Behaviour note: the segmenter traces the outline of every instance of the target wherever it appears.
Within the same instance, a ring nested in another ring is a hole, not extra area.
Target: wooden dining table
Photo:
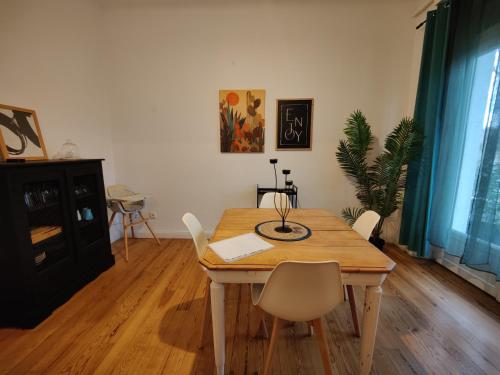
[[[299,241],[280,241],[264,239],[275,246],[270,249],[231,263],[225,262],[208,247],[200,260],[211,280],[210,288],[215,361],[218,374],[224,374],[225,358],[225,337],[224,292],[225,284],[242,283],[265,283],[275,267],[282,261],[320,261],[335,260],[340,263],[343,285],[365,286],[365,295],[360,354],[360,374],[368,374],[371,368],[382,293],[382,285],[386,277],[395,268],[395,263],[387,256],[362,237],[342,220],[326,209],[292,209],[287,220],[303,224],[311,229],[312,234],[309,238]],[[257,224],[266,221],[279,219],[275,209],[264,209],[232,208],[225,211],[211,239],[214,242],[254,231]]]

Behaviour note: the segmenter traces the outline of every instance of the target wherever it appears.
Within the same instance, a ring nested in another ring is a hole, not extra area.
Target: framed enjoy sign
[[[312,126],[313,99],[277,99],[277,150],[311,150]]]

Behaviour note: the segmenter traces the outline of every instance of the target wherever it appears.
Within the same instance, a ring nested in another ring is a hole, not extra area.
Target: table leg
[[[380,308],[380,303],[382,294],[382,290],[381,286],[366,286],[363,321],[363,325],[361,341],[360,370],[360,375],[369,375],[372,364],[373,354],[377,328]]]
[[[212,318],[213,333],[214,349],[215,361],[218,375],[224,375],[225,355],[225,328],[224,305],[224,284],[219,283],[212,281],[210,287],[211,298]]]

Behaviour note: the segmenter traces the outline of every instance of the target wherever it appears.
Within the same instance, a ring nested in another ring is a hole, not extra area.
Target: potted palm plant
[[[403,197],[403,190],[406,184],[407,166],[409,161],[417,155],[422,142],[422,138],[414,120],[410,118],[403,118],[390,134],[386,137],[384,151],[376,157],[372,163],[368,163],[368,154],[372,149],[375,139],[372,134],[371,128],[362,112],[358,110],[351,114],[347,120],[344,132],[346,139],[341,140],[337,149],[336,156],[341,168],[354,184],[356,189],[356,196],[361,203],[361,207],[350,207],[342,209],[342,216],[351,226],[365,210],[373,210],[381,216],[380,220],[374,229],[370,241],[381,250],[386,242],[381,237],[384,220],[392,214],[401,205]]]

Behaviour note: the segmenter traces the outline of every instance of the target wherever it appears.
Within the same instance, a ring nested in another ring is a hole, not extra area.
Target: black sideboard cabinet
[[[67,161],[29,161],[21,163],[0,162],[0,326],[12,326],[33,327],[50,315],[52,311],[70,298],[73,294],[114,264],[109,235],[101,159],[84,159]]]

